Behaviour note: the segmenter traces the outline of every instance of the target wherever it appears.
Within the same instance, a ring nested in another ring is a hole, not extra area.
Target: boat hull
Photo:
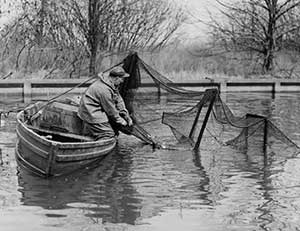
[[[62,142],[54,141],[50,140],[31,129],[23,120],[23,112],[20,112],[17,116],[17,126],[16,130],[17,134],[17,142],[15,151],[18,164],[22,167],[38,175],[49,177],[50,176],[57,176],[69,173],[76,170],[90,165],[101,160],[105,156],[113,152],[116,146],[117,140],[112,138],[94,141]]]

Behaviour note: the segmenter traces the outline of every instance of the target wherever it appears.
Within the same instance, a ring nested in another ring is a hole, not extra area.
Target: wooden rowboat
[[[17,134],[16,157],[19,166],[28,170],[34,173],[45,177],[62,175],[90,165],[100,161],[105,156],[114,151],[116,146],[117,140],[114,138],[108,138],[96,141],[91,138],[80,134],[82,123],[77,116],[77,106],[65,103],[58,102],[54,102],[48,105],[43,102],[38,102],[26,108],[17,114],[17,126],[16,130]],[[33,120],[28,120],[39,111],[40,116]]]

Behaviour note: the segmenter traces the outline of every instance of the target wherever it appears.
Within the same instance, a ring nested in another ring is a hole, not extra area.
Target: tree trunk
[[[263,68],[264,72],[268,72],[274,69],[274,54],[276,46],[274,32],[275,34],[276,18],[277,0],[273,0],[269,2],[269,16],[268,25],[266,46],[266,50],[264,53],[264,59]]]
[[[98,37],[98,32],[99,14],[99,10],[98,8],[99,0],[89,0],[88,12],[89,24],[89,30],[88,41],[90,52],[89,75],[94,75],[96,72],[96,62],[98,46],[99,41]]]
[[[274,50],[270,49],[269,49],[265,52],[264,56],[264,58],[263,69],[264,73],[266,73],[273,70],[274,66]]]
[[[44,30],[44,25],[46,6],[46,0],[41,0],[41,3],[40,1],[41,6],[40,10],[38,14],[38,23],[36,31],[37,32],[36,37],[37,43],[40,47],[42,42]]]
[[[90,58],[89,69],[89,73],[90,75],[94,75],[96,72],[96,64],[97,52],[97,48],[92,46],[90,49]]]

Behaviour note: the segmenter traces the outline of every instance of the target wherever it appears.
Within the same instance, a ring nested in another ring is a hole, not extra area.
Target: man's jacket
[[[125,104],[117,89],[106,76],[102,75],[101,77],[88,88],[81,98],[80,104],[78,112],[78,116],[84,121],[91,123],[101,123],[111,121],[118,123],[121,119],[120,112],[124,114],[128,115],[128,112],[125,106]]]

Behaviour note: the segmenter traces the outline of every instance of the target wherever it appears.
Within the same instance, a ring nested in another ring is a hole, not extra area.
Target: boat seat
[[[28,128],[36,132],[39,132],[47,134],[47,135],[43,137],[46,137],[48,135],[56,135],[68,138],[84,141],[95,141],[92,137],[80,135],[76,134],[66,133],[55,131],[50,130],[36,127],[30,125],[26,125]]]

